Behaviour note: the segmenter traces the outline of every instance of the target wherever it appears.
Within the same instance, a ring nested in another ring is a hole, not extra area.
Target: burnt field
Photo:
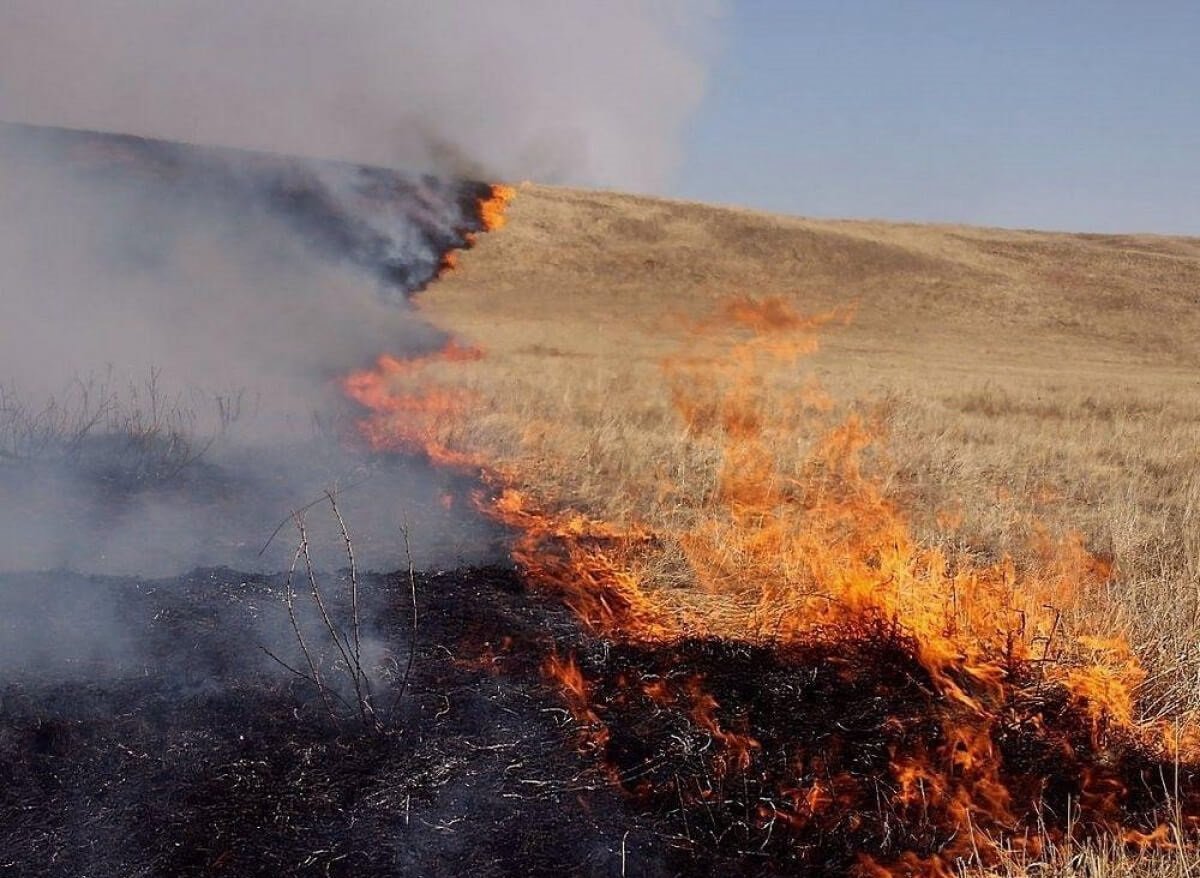
[[[623,838],[628,863],[645,863],[652,840],[617,795],[588,779],[588,767],[569,745],[570,717],[540,674],[540,661],[560,642],[579,638],[565,612],[527,594],[507,568],[480,568],[418,575],[416,652],[406,690],[400,686],[411,633],[410,583],[406,575],[370,576],[362,582],[369,631],[388,645],[373,681],[379,728],[366,728],[350,714],[334,720],[311,685],[286,671],[264,654],[262,646],[290,659],[296,645],[282,606],[286,579],[211,568],[168,580],[95,578],[69,574],[5,575],[0,580],[6,610],[18,599],[45,605],[45,627],[26,636],[4,631],[22,645],[0,693],[0,872],[16,875],[232,875],[563,874],[619,874]],[[120,639],[108,625],[121,621]]]
[[[995,740],[1015,810],[1040,802],[1040,831],[1102,832],[1137,826],[1147,841],[1169,807],[1196,808],[1197,770],[1165,762],[1116,729],[1099,739],[1084,707],[1053,686],[994,707],[1002,717],[991,727],[971,727],[972,711],[947,701],[914,656],[915,644],[886,624],[831,642],[777,649],[715,637],[638,647],[588,635],[558,602],[529,592],[509,567],[362,576],[359,582],[362,639],[383,644],[369,662],[369,719],[361,719],[343,666],[311,617],[306,631],[325,694],[294,670],[304,661],[286,614],[289,578],[203,568],[170,580],[92,577],[63,573],[0,576],[6,620],[16,603],[44,608],[44,628],[4,634],[22,650],[10,656],[0,697],[0,869],[12,875],[504,875],[837,874],[874,868],[918,872],[955,844],[955,805],[989,779],[964,761],[947,788],[931,774],[920,796],[899,797],[918,781],[897,774],[896,765],[916,765],[944,746],[954,721]],[[350,618],[347,570],[318,579],[335,626]]]

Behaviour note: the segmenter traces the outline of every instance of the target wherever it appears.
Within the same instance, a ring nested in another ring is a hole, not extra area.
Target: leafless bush
[[[407,528],[403,532],[412,602],[412,637],[407,663],[392,703],[386,711],[380,711],[368,659],[364,657],[359,576],[353,542],[333,490],[324,493],[336,523],[348,564],[344,594],[329,594],[322,585],[310,551],[311,544],[305,514],[315,503],[293,513],[292,520],[299,540],[285,582],[284,599],[290,624],[305,666],[304,670],[290,665],[265,646],[263,650],[270,658],[312,686],[331,719],[337,724],[351,718],[365,730],[376,732],[383,730],[387,719],[407,689],[414,662],[417,619],[416,581]],[[308,628],[316,627],[317,634],[305,633],[306,626],[297,609],[297,581],[302,577],[306,580],[317,618],[316,622],[309,621]],[[333,654],[333,674],[341,679],[342,685],[323,672],[322,652]]]
[[[219,394],[172,394],[163,386],[161,369],[151,368],[143,379],[119,386],[110,371],[101,376],[76,377],[59,393],[39,401],[23,394],[12,385],[0,385],[0,462],[57,462],[105,477],[117,477],[136,482],[169,480],[202,458],[217,438],[225,434],[251,409],[243,390]],[[210,403],[215,426],[206,433],[202,429],[201,411]]]

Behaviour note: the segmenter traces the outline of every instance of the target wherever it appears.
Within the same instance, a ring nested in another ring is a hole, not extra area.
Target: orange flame
[[[574,718],[581,725],[585,739],[591,747],[601,751],[610,738],[608,730],[591,707],[590,689],[574,658],[570,656],[562,660],[556,655],[552,655],[547,658],[543,670],[547,678],[557,683],[563,693]]]
[[[356,371],[342,380],[345,394],[373,413],[358,423],[360,432],[373,449],[426,454],[434,463],[461,468],[470,468],[476,465],[475,458],[453,450],[438,438],[442,424],[462,418],[472,398],[470,394],[461,390],[429,386],[422,381],[427,371],[438,364],[474,361],[484,356],[480,348],[463,346],[452,339],[436,353],[408,359],[400,359],[387,354],[381,355],[373,368]]]
[[[722,752],[714,764],[717,777],[723,776],[728,768],[735,767],[743,771],[749,769],[752,761],[751,756],[754,751],[761,750],[761,744],[749,734],[733,732],[723,729],[717,719],[715,711],[719,704],[712,695],[704,690],[703,681],[700,677],[693,677],[688,681],[686,689],[692,703],[691,716],[698,726],[710,733],[720,747]]]
[[[1088,552],[1080,535],[1053,540],[1043,529],[1034,533],[1040,566],[1021,570],[1008,558],[981,563],[917,540],[897,502],[869,472],[883,428],[867,415],[855,414],[825,426],[799,467],[784,468],[775,450],[781,436],[796,442],[797,427],[827,421],[833,402],[813,380],[791,397],[779,399],[763,376],[817,350],[817,330],[852,317],[851,308],[804,317],[782,299],[731,299],[714,318],[692,326],[692,346],[663,362],[671,398],[687,436],[718,441],[722,452],[716,488],[689,524],[673,529],[612,525],[529,496],[516,462],[489,458],[445,439],[444,423],[469,421],[475,399],[463,391],[412,383],[440,365],[479,359],[483,352],[451,343],[436,354],[408,361],[387,357],[344,381],[346,392],[373,413],[361,425],[373,447],[422,451],[437,463],[479,470],[488,489],[474,497],[478,507],[516,532],[511,555],[530,582],[559,594],[587,628],[619,641],[671,645],[686,635],[705,635],[776,644],[835,643],[850,634],[883,629],[904,640],[947,709],[939,713],[940,735],[924,752],[892,753],[892,808],[917,821],[936,808],[949,838],[935,858],[906,853],[890,864],[861,860],[863,873],[951,875],[955,858],[988,860],[999,850],[999,837],[1016,831],[1029,816],[1017,811],[998,744],[1012,703],[1045,686],[1060,687],[1091,720],[1090,745],[1102,751],[1112,734],[1176,756],[1200,735],[1137,722],[1134,692],[1145,675],[1124,640],[1068,626],[1063,614],[1087,600],[1112,575],[1112,565]],[[749,770],[762,746],[748,731],[731,731],[717,720],[717,700],[696,676],[677,692],[661,680],[629,681],[630,688],[661,704],[690,704],[689,716],[715,742],[717,774]],[[701,592],[717,598],[700,611],[675,605],[636,573],[638,558],[666,543],[679,547]],[[1127,792],[1112,775],[1098,773],[1083,778],[1079,810],[1136,846],[1162,846],[1171,842],[1165,830],[1142,831],[1121,826],[1121,803]],[[545,667],[596,751],[602,753],[610,735],[593,704],[591,687],[573,659],[550,658]],[[848,780],[833,776],[781,791],[791,809],[772,808],[769,818],[799,826],[847,798]],[[479,209],[485,229],[499,229],[514,189],[497,185]],[[732,332],[737,339],[718,358],[703,355],[702,344]],[[953,510],[940,517],[946,528],[958,528],[961,515]]]
[[[493,184],[487,197],[481,200],[479,204],[479,215],[484,230],[489,232],[502,229],[506,221],[505,213],[509,204],[516,197],[516,189],[512,186]]]
[[[574,513],[551,515],[536,507],[521,491],[505,487],[491,502],[477,496],[477,506],[518,533],[510,553],[529,580],[558,594],[588,628],[596,632],[625,637],[664,640],[677,636],[679,628],[669,619],[664,607],[645,592],[637,578],[627,568],[628,560],[637,549],[651,539],[650,533],[638,530],[621,530]]]
[[[436,276],[440,278],[452,271],[457,267],[458,261],[458,252],[454,250],[447,250],[440,258],[439,264]],[[469,237],[466,243],[470,243]]]

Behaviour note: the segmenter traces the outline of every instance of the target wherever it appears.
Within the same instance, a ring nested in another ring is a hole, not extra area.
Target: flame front
[[[481,200],[479,213],[484,231],[495,231],[503,228],[506,220],[505,214],[509,204],[515,197],[516,193],[515,187],[498,184],[493,184],[487,197]]]
[[[853,318],[850,308],[806,317],[780,299],[736,298],[690,328],[678,351],[662,364],[682,441],[712,442],[721,450],[716,488],[687,516],[619,527],[530,491],[520,461],[492,456],[470,429],[482,411],[473,395],[430,378],[484,353],[452,343],[437,354],[414,361],[381,358],[374,368],[346,378],[346,391],[371,412],[361,426],[372,446],[424,452],[432,461],[480,473],[477,507],[515,532],[512,556],[530,583],[559,595],[588,630],[625,650],[622,670],[553,656],[546,666],[610,779],[638,798],[720,813],[729,787],[755,791],[742,816],[730,817],[746,841],[799,856],[803,841],[841,831],[857,839],[856,868],[865,874],[954,874],[961,863],[990,864],[1006,846],[1036,854],[1042,844],[1102,831],[1141,848],[1171,843],[1162,820],[1170,797],[1146,792],[1154,773],[1195,763],[1196,729],[1137,721],[1135,691],[1145,675],[1125,641],[1084,627],[1079,610],[1112,575],[1111,564],[1091,554],[1077,533],[1056,539],[1037,530],[1037,566],[953,556],[916,538],[899,502],[871,472],[871,455],[883,452],[882,427],[868,412],[835,417],[833,401],[814,380],[784,400],[773,396],[766,377],[818,350],[817,332]],[[643,717],[676,717],[661,746],[697,734],[705,746],[678,750],[680,761],[697,769],[692,780],[651,767],[612,731]],[[685,598],[647,578],[645,559],[666,547],[683,555],[693,582]],[[514,190],[498,186],[480,207],[484,228],[498,229]],[[1190,826],[1200,812],[1200,785],[1185,786],[1175,812]],[[814,436],[799,466],[785,466],[775,448]],[[861,729],[837,719],[821,731],[808,726],[849,706]],[[722,676],[743,660],[764,682]],[[774,703],[768,685],[792,686],[793,702]]]

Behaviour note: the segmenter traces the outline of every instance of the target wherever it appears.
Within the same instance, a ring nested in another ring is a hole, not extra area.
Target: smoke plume
[[[655,189],[675,165],[679,129],[701,97],[710,29],[717,13],[716,0],[618,0],[601,4],[550,0],[506,0],[429,3],[422,0],[287,0],[175,0],[166,4],[143,0],[7,0],[0,8],[0,120],[131,133],[168,139],[492,178]]]
[[[433,277],[443,252],[462,243],[479,190],[459,180],[522,179],[655,189],[675,163],[679,130],[702,94],[705,51],[716,4],[665,0],[622,0],[614,3],[470,2],[267,0],[100,0],[14,0],[0,4],[0,515],[0,571],[70,568],[88,573],[172,575],[200,564],[283,570],[294,546],[289,528],[259,556],[276,523],[334,486],[364,566],[387,568],[403,565],[397,530],[408,519],[418,565],[488,559],[499,550],[493,531],[446,500],[458,486],[418,462],[355,455],[335,434],[348,413],[336,379],[387,352],[404,357],[443,341],[410,311],[406,296]],[[335,526],[322,504],[308,512],[318,564],[341,563]]]
[[[437,345],[442,338],[414,314],[405,296],[434,276],[443,253],[476,227],[479,186],[349,165],[50,129],[0,125],[0,327],[0,570],[66,567],[92,572],[170,574],[201,563],[277,569],[288,564],[288,535],[258,556],[275,523],[330,488],[349,489],[343,502],[369,565],[400,564],[398,529],[405,515],[420,516],[414,530],[421,563],[452,563],[484,552],[479,523],[442,507],[447,478],[418,463],[358,455],[341,440],[349,418],[337,379],[386,350],[401,356]],[[311,530],[336,549],[330,520]]]

